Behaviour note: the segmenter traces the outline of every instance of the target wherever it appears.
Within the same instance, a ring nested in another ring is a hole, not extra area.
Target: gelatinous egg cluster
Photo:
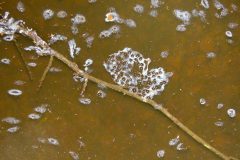
[[[165,86],[168,82],[170,77],[172,76],[172,72],[165,73],[164,69],[162,68],[161,67],[149,70],[148,67],[151,61],[149,58],[144,58],[142,54],[136,51],[134,51],[130,48],[126,48],[121,51],[119,51],[116,53],[111,54],[108,59],[104,64],[105,69],[109,72],[115,82],[119,85],[123,87],[128,89],[128,90],[141,96],[144,98],[151,99],[156,95],[158,95],[163,91]]]

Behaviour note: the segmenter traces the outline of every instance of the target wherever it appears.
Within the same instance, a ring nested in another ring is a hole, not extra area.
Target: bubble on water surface
[[[94,37],[92,36],[88,36],[87,38],[86,36],[85,42],[87,43],[87,47],[90,48],[91,48],[94,40]]]
[[[230,31],[226,31],[225,34],[228,38],[232,38],[233,36],[232,32]]]
[[[218,104],[217,105],[217,109],[220,109],[224,107],[224,104],[220,103]]]
[[[151,8],[159,8],[161,4],[162,4],[165,3],[160,0],[151,0]]]
[[[199,102],[200,102],[201,105],[205,105],[206,104],[206,100],[204,98],[200,98]]]
[[[96,3],[98,1],[96,0],[88,0],[89,3]]]
[[[130,19],[126,19],[125,21],[124,19],[124,24],[130,28],[135,28],[136,26],[136,22],[134,20]]]
[[[170,146],[174,146],[180,141],[180,137],[178,135],[177,137],[170,140],[169,143]]]
[[[10,64],[11,62],[11,60],[7,58],[2,58],[1,61],[1,63],[6,64]]]
[[[30,62],[26,64],[31,67],[36,67],[38,65],[34,62]]]
[[[89,66],[93,64],[93,60],[91,59],[87,59],[84,64],[83,66],[85,67]]]
[[[206,55],[207,58],[211,59],[216,57],[216,53],[212,52],[208,52]]]
[[[181,32],[187,31],[186,30],[186,25],[182,24],[179,24],[178,26],[177,24],[176,31]]]
[[[210,7],[209,4],[208,0],[201,0],[201,5],[206,9],[208,9]]]
[[[77,55],[78,55],[81,49],[79,46],[78,48],[74,39],[68,41],[69,50],[71,58],[74,58],[76,54]]]
[[[165,151],[164,150],[161,150],[157,151],[157,157],[159,158],[163,158],[165,155]]]
[[[57,34],[51,34],[50,40],[49,41],[49,45],[56,43],[58,41],[66,41],[67,39],[67,37],[63,35]]]
[[[167,58],[169,54],[169,52],[167,51],[162,51],[160,54],[162,58]]]
[[[109,30],[103,30],[101,33],[100,31],[99,38],[107,38],[111,36],[113,34],[118,34],[120,31],[120,26],[116,25],[113,25],[113,26],[108,29]]]
[[[7,35],[3,37],[3,41],[4,40],[8,42],[15,40],[14,39],[14,35]]]
[[[76,14],[75,17],[71,18],[72,23],[75,25],[77,25],[82,24],[86,22],[86,19],[84,15],[80,14]]]
[[[148,66],[150,63],[152,61],[148,58],[144,58],[143,55],[136,51],[134,51],[130,48],[126,48],[121,51],[119,51],[110,55],[107,61],[103,64],[105,68],[110,74],[113,78],[114,82],[121,86],[129,89],[129,91],[135,93],[144,98],[148,98],[152,99],[155,95],[159,95],[164,89],[165,85],[167,84],[169,79],[168,78],[172,76],[172,72],[165,73],[165,71],[161,67],[149,70],[148,71]]]
[[[173,13],[174,13],[175,17],[180,20],[185,24],[189,24],[191,18],[191,14],[187,11],[184,11],[179,9],[175,9]]]
[[[68,15],[66,11],[62,10],[58,12],[57,13],[57,17],[60,18],[64,18],[68,16],[66,15]]]
[[[121,19],[118,13],[114,12],[111,12],[107,13],[105,18],[105,22],[115,22],[120,23],[121,21]]]
[[[44,19],[47,20],[51,19],[54,15],[54,11],[50,9],[47,9],[43,11],[43,15],[42,13]]]
[[[60,144],[59,143],[57,139],[53,138],[49,138],[47,139],[49,144],[56,145],[56,146]]]
[[[105,98],[106,97],[106,93],[102,90],[100,90],[97,92],[97,96],[101,98]]]
[[[25,10],[25,6],[23,2],[21,1],[20,0],[17,4],[17,10],[20,12],[24,12]]]
[[[42,104],[34,108],[34,110],[35,112],[43,114],[44,113],[47,111],[48,104]]]
[[[150,11],[149,14],[151,17],[157,17],[158,15],[158,11],[154,9]]]
[[[216,125],[214,126],[221,127],[224,125],[224,122],[221,121],[216,121],[214,124]]]
[[[236,117],[236,113],[235,109],[231,108],[227,110],[227,113],[230,118],[232,118]]]
[[[8,127],[7,132],[13,133],[17,132],[20,128],[21,127],[15,126],[10,128],[9,129]]]
[[[137,4],[136,4],[133,9],[136,13],[142,14],[144,12],[144,8],[143,5]]]
[[[36,113],[32,113],[28,115],[28,119],[29,118],[33,120],[37,120],[41,118],[41,115],[40,115]]]
[[[87,98],[79,98],[79,102],[83,104],[88,105],[91,103],[91,99]]]
[[[179,143],[176,148],[178,151],[185,150],[187,150],[186,146],[185,148],[183,144],[184,143]]]
[[[23,92],[21,90],[17,89],[10,89],[9,91],[8,89],[8,94],[14,96],[18,96],[22,95]]]
[[[79,154],[73,151],[69,151],[69,153],[73,160],[79,160],[80,158],[79,159]]]
[[[2,121],[3,122],[5,122],[9,124],[19,124],[21,121],[18,119],[14,117],[5,117],[7,118],[3,118]]]

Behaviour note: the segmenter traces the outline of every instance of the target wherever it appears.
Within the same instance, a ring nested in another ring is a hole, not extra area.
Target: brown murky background
[[[36,30],[43,39],[48,40],[50,34],[59,33],[65,35],[70,39],[74,38],[82,49],[79,55],[74,60],[80,67],[88,57],[93,59],[93,75],[109,82],[114,83],[102,65],[109,55],[126,47],[130,47],[148,57],[152,59],[151,68],[162,66],[165,70],[175,72],[162,95],[155,97],[156,101],[163,104],[174,115],[187,126],[218,149],[226,154],[240,158],[240,53],[240,28],[232,30],[234,44],[228,44],[225,34],[229,22],[234,22],[240,24],[240,11],[232,12],[231,3],[240,7],[240,2],[232,0],[220,0],[231,13],[220,20],[214,16],[216,10],[210,0],[210,8],[206,11],[208,24],[201,22],[199,18],[192,18],[186,32],[176,32],[176,26],[181,23],[173,14],[173,9],[181,9],[190,11],[194,9],[205,9],[200,6],[200,0],[175,0],[167,1],[158,10],[159,15],[155,18],[149,16],[150,6],[150,1],[130,0],[99,0],[91,5],[87,0],[31,0],[22,0],[26,8],[24,13],[18,12],[16,8],[17,0],[1,1],[1,13],[8,10],[14,17],[25,20],[28,26]],[[193,140],[159,112],[146,105],[126,96],[107,89],[107,97],[103,99],[99,98],[96,94],[99,89],[96,84],[89,82],[84,96],[91,98],[92,103],[87,106],[79,103],[78,99],[82,85],[73,81],[72,76],[73,72],[60,62],[55,59],[53,66],[64,70],[59,73],[49,73],[41,90],[36,92],[38,81],[48,61],[49,57],[41,57],[36,60],[33,52],[24,52],[24,59],[28,62],[37,62],[37,67],[31,69],[34,79],[30,81],[14,43],[1,40],[0,47],[0,59],[8,57],[11,61],[10,65],[0,64],[0,119],[10,116],[16,117],[22,121],[19,126],[20,130],[14,134],[6,131],[11,125],[0,122],[0,160],[48,160],[71,159],[69,151],[78,152],[81,160],[150,160],[159,159],[156,154],[158,150],[165,150],[165,159],[197,159],[212,160],[218,158]],[[121,32],[119,37],[114,36],[106,39],[99,39],[97,34],[113,25],[104,22],[105,15],[110,7],[114,7],[122,18],[133,18],[137,25],[136,29],[121,25]],[[80,34],[73,36],[70,28],[71,24],[70,20],[77,12],[86,16],[87,23],[79,26]],[[41,119],[37,120],[28,119],[28,114],[33,113],[33,108],[43,103],[48,103],[50,112],[45,113]],[[42,11],[48,8],[56,11],[67,10],[68,18],[60,19],[55,16],[52,20],[45,21],[42,16]],[[178,135],[188,150],[184,151],[177,151],[176,148],[168,145],[169,140]],[[59,42],[51,46],[69,58],[67,42]],[[57,146],[41,143],[36,139],[40,137],[52,137],[57,139],[61,145]],[[87,48],[81,35],[86,32],[95,37],[92,48]],[[13,88],[21,89],[23,93],[19,98],[8,95],[7,91]],[[22,48],[32,44],[27,38],[17,37],[17,42]],[[144,14],[140,15],[133,11],[134,4],[142,4],[145,8]],[[229,118],[226,110],[230,108],[234,108],[237,112],[237,117]],[[165,59],[161,58],[160,53],[165,50],[169,50],[169,56]],[[22,86],[13,85],[16,80],[22,80],[28,82]],[[216,52],[216,57],[212,59],[206,57],[207,52]],[[199,104],[199,98],[205,98],[207,102],[206,107]],[[222,127],[218,127],[214,123],[219,120],[225,123]],[[225,104],[221,110],[217,109],[218,102]],[[83,142],[86,146],[80,147],[79,141]]]

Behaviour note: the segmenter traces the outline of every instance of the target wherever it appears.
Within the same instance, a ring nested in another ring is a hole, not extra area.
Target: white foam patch
[[[119,51],[110,55],[106,62],[103,64],[105,68],[110,74],[113,78],[114,82],[123,87],[128,89],[130,91],[135,93],[144,98],[147,98],[152,99],[155,95],[159,95],[164,89],[165,85],[168,83],[169,79],[172,75],[172,73],[171,72],[165,73],[164,69],[162,68],[161,67],[149,70],[148,67],[151,61],[149,58],[144,58],[142,54],[136,51],[134,51],[130,48],[125,48],[121,51]]]

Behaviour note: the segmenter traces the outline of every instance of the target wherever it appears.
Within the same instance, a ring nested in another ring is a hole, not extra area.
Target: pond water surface
[[[128,47],[151,59],[150,69],[160,67],[173,74],[161,95],[155,96],[154,100],[162,104],[172,114],[201,137],[225,154],[240,158],[240,25],[240,0],[218,0],[225,7],[217,10],[216,0],[209,0],[209,8],[204,8],[201,4],[201,0],[161,0],[162,4],[158,7],[151,4],[151,0],[99,0],[95,2],[90,0],[50,0],[33,1],[21,0],[25,8],[24,12],[19,12],[17,8],[18,0],[0,0],[1,14],[8,10],[14,18],[24,20],[27,26],[36,30],[41,37],[47,41],[51,34],[60,34],[66,36],[69,40],[74,39],[81,50],[73,59],[69,56],[68,41],[56,42],[52,47],[79,65],[80,69],[84,69],[83,65],[87,59],[93,59],[93,64],[89,67],[93,70],[90,74],[108,82],[115,83],[103,65],[111,54]],[[30,40],[21,36],[17,36],[16,41],[19,51],[14,43],[1,40],[0,45],[0,59],[6,58],[10,60],[10,64],[0,63],[0,160],[57,160],[62,159],[103,160],[118,160],[197,159],[211,160],[219,158],[196,142],[162,114],[149,106],[136,100],[106,88],[101,90],[107,95],[103,99],[97,95],[100,87],[89,81],[83,97],[91,99],[91,104],[85,105],[79,102],[82,83],[73,81],[73,72],[62,63],[55,59],[52,64],[58,72],[49,72],[41,89],[37,91],[39,81],[50,57],[39,57],[33,52],[24,51],[24,48],[32,44]],[[116,23],[105,23],[105,15],[114,8],[121,18],[134,20],[136,27],[129,27],[124,24],[119,24],[120,32],[112,35],[108,38],[99,38],[100,31],[107,30]],[[74,35],[71,30],[72,24],[71,20],[77,13],[85,16],[86,22],[77,26],[79,33]],[[190,21],[181,21],[173,14],[176,9],[186,11],[191,14]],[[175,146],[170,146],[169,141],[178,136],[185,150],[177,150]],[[33,77],[32,82],[29,78],[20,55],[19,50],[23,53],[24,60],[28,63]],[[45,9],[52,9],[55,14],[51,19],[45,20],[42,15]],[[17,89],[22,91],[21,96],[12,96],[7,92],[11,89]],[[90,48],[85,41],[87,33],[95,38]],[[12,120],[13,125],[5,122],[7,117],[13,117],[20,120],[20,124]],[[65,10],[68,15],[64,18],[57,18],[57,11]],[[194,16],[194,9],[204,11],[206,17]],[[233,108],[237,115],[231,119],[226,111]],[[176,27],[180,24],[185,24],[186,31],[177,31]],[[145,9],[138,12],[134,11],[134,7],[138,4]],[[165,151],[164,158],[160,158],[160,150]],[[230,39],[225,32],[230,31],[233,35]],[[44,106],[40,109],[34,109],[39,106]]]

